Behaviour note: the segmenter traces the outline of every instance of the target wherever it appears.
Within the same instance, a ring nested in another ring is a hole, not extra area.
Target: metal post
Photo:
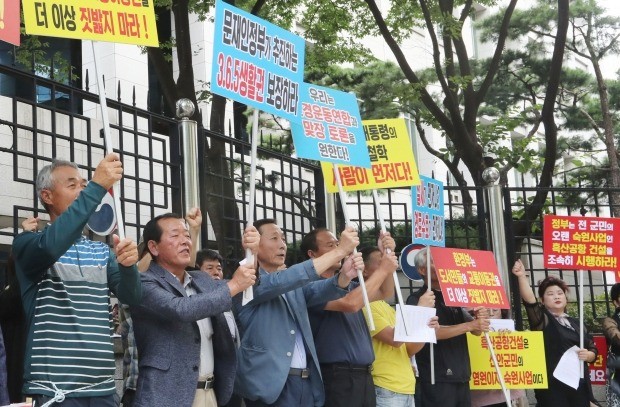
[[[497,183],[500,175],[498,170],[494,167],[488,167],[483,172],[482,177],[486,184],[485,191],[488,197],[489,209],[489,218],[491,233],[491,238],[494,256],[500,273],[506,294],[506,298],[510,299],[510,291],[509,286],[510,278],[507,251],[503,209],[501,188]]]
[[[184,204],[183,208],[185,212],[194,207],[200,207],[199,183],[198,164],[198,149],[197,122],[189,119],[195,113],[195,107],[193,103],[190,99],[183,98],[177,101],[176,106],[176,115],[179,120],[178,126],[180,138],[182,142],[183,168],[183,194]],[[201,248],[200,233],[197,238],[196,247]]]
[[[324,197],[325,201],[325,214],[326,228],[335,234],[337,233],[336,212],[336,202],[335,195],[327,192],[327,189],[325,189]]]

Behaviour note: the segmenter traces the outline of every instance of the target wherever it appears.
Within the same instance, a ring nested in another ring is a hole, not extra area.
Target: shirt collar
[[[191,283],[192,279],[192,276],[186,271],[184,271],[183,280],[184,281],[180,283],[183,285],[183,288],[187,288],[187,286]],[[169,272],[176,280],[177,276],[170,272]]]

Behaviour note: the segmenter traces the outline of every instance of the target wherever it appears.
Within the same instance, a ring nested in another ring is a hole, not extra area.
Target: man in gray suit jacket
[[[233,296],[255,283],[255,272],[254,268],[241,266],[230,281],[216,281],[205,273],[198,271],[187,272],[185,268],[190,265],[191,242],[190,235],[184,220],[175,214],[165,214],[152,219],[145,227],[143,235],[147,247],[153,259],[147,271],[141,274],[143,293],[142,304],[131,307],[139,356],[139,374],[134,407],[198,407],[213,407],[227,403],[232,393],[236,364],[235,347],[223,312],[231,309]],[[244,246],[256,250],[259,238],[258,232],[253,228],[249,228],[244,235]]]
[[[308,318],[307,307],[341,297],[347,293],[351,278],[356,275],[356,268],[363,269],[363,263],[358,255],[352,256],[346,261],[341,273],[331,278],[318,281],[322,273],[351,253],[359,242],[358,233],[349,227],[342,233],[338,248],[324,255],[282,270],[286,253],[286,245],[283,232],[271,218],[254,223],[261,236],[257,255],[260,268],[260,284],[254,288],[254,299],[242,306],[242,294],[234,297],[234,309],[239,321],[242,338],[238,356],[238,367],[234,392],[245,398],[246,406],[316,407],[324,404],[324,393],[318,361]]]

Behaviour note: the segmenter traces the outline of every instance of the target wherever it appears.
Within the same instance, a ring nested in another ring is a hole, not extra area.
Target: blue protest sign
[[[296,152],[299,157],[321,161],[370,168],[371,165],[356,97],[353,94],[311,84],[303,83],[300,89],[300,110],[301,124],[291,123],[291,128]]]
[[[260,110],[277,115],[291,121],[298,121],[299,97],[300,85],[303,81],[305,50],[305,43],[303,39],[281,28],[222,1],[216,1],[213,54],[213,66],[211,78],[211,92],[251,106]]]
[[[417,243],[432,246],[436,246],[445,247],[445,221],[443,197],[443,183],[428,177],[420,176],[421,185],[412,187],[412,195],[413,243]]]

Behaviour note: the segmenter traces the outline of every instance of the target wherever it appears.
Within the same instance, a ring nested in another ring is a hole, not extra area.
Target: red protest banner
[[[19,0],[0,0],[0,40],[10,43],[16,46],[20,46],[20,4]]]
[[[543,251],[545,268],[566,269],[578,269],[620,270],[619,264],[620,250],[620,239],[615,239],[616,230],[620,231],[620,219],[616,218],[581,217],[546,215],[543,222]]]
[[[451,248],[430,247],[431,255],[446,305],[451,306],[473,307],[482,306],[492,308],[509,309],[510,305],[505,293],[494,257],[492,252],[488,251],[470,250]]]
[[[608,350],[605,336],[593,336],[594,343],[598,351],[598,355],[596,359],[593,363],[589,363],[590,377],[591,383],[594,385],[602,385],[606,384],[606,363]]]

